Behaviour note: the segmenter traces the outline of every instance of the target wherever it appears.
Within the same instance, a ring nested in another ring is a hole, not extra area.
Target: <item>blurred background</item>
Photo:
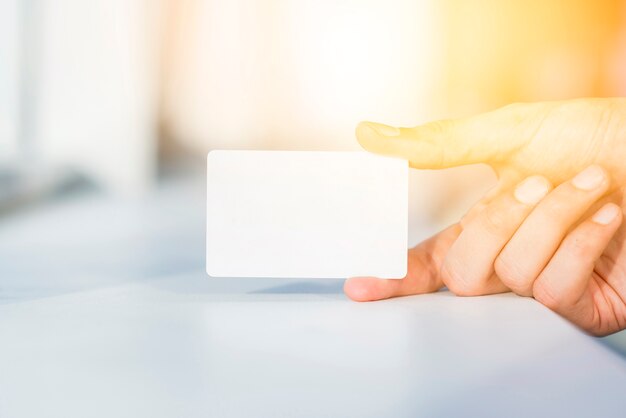
[[[105,286],[125,277],[154,277],[182,269],[201,268],[203,263],[204,159],[210,149],[358,150],[353,131],[358,121],[365,119],[408,126],[434,119],[466,116],[518,101],[554,100],[586,96],[626,96],[626,0],[541,0],[510,1],[484,0],[204,0],[0,0],[0,292],[8,299],[39,289],[77,289],[97,283]],[[477,166],[437,172],[413,171],[411,181],[411,244],[456,219],[495,181],[489,169]]]
[[[367,119],[411,126],[432,119],[470,115],[512,102],[626,94],[626,2],[606,0],[594,2],[564,0],[505,2],[493,0],[453,1],[365,0],[269,0],[261,2],[250,0],[106,0],[0,0],[0,160],[3,170],[69,170],[90,180],[108,192],[132,197],[150,191],[163,168],[174,160],[203,155],[214,148],[357,150],[353,130],[358,120]]]
[[[167,167],[199,161],[213,148],[358,150],[352,130],[359,120],[368,119],[403,125],[414,125],[432,119],[470,115],[513,102],[626,94],[626,8],[624,0],[603,0],[595,2],[565,0],[504,2],[493,0],[475,0],[466,2],[423,0],[269,0],[261,2],[250,0],[89,0],[0,0],[0,162],[4,203],[28,191],[12,186],[17,174],[34,189],[47,189],[80,176],[108,193],[134,198],[150,191]],[[458,183],[463,176],[441,174],[422,185],[430,189],[435,181],[437,193],[422,208],[426,223],[444,223],[452,219],[446,206],[463,198],[468,181]]]

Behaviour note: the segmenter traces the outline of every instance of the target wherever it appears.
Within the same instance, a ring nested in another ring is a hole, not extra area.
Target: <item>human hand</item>
[[[483,203],[504,190],[510,189],[523,178],[533,174],[544,175],[552,184],[559,184],[593,162],[600,162],[608,170],[614,185],[626,184],[626,164],[622,164],[626,155],[626,98],[608,99],[582,99],[570,101],[511,105],[488,113],[465,119],[439,121],[412,128],[398,128],[367,122],[361,123],[357,129],[357,137],[364,148],[373,152],[407,159],[414,168],[444,168],[459,165],[483,162],[489,164],[498,174],[499,184]],[[409,271],[412,270],[413,257],[409,257]]]
[[[514,189],[505,191],[487,202],[482,202],[469,212],[459,224],[447,229],[409,251],[409,268],[407,276],[400,280],[383,280],[372,278],[356,278],[346,281],[345,291],[351,298],[362,301],[435,291],[445,285],[457,295],[475,295],[502,292],[511,289],[520,295],[533,295],[539,301],[592,334],[603,335],[626,328],[626,225],[622,225],[622,210],[617,203],[626,209],[626,201],[621,189],[607,197],[602,197],[610,186],[607,174],[598,166],[593,166],[577,176],[553,189],[545,177],[531,176]]]

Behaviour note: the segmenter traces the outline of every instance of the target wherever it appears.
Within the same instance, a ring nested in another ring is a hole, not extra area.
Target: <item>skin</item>
[[[523,296],[531,296],[593,335],[606,335],[626,328],[626,226],[622,224],[626,203],[623,187],[626,179],[626,99],[583,99],[574,101],[511,105],[492,112],[466,119],[435,122],[413,128],[397,128],[366,122],[357,127],[357,137],[364,148],[373,152],[407,159],[412,167],[436,169],[475,163],[488,163],[498,175],[499,185],[475,206],[461,221],[409,250],[408,275],[403,279],[351,278],[345,284],[345,293],[356,301],[369,301],[436,291],[445,286],[457,295],[469,296],[511,291]],[[586,169],[596,183],[574,179]],[[526,180],[534,186],[529,189],[521,187]]]

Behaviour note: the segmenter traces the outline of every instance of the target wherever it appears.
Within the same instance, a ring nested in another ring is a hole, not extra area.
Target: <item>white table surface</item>
[[[179,186],[140,203],[116,202],[92,195],[0,218],[0,417],[353,417],[478,416],[622,416],[626,408],[626,360],[530,299],[506,295],[460,299],[445,292],[366,304],[351,303],[342,295],[340,280],[209,279],[203,271],[203,203],[200,188]]]

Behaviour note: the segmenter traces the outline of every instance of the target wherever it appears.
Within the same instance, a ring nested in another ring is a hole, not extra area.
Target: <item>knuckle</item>
[[[546,286],[546,281],[539,278],[535,283],[533,287],[533,297],[542,304],[550,309],[554,311],[558,310],[559,306],[561,305],[560,301],[556,296],[551,288],[547,284]]]
[[[553,223],[561,224],[563,220],[563,214],[571,211],[572,207],[572,203],[571,199],[567,199],[561,192],[558,195],[548,201],[541,207],[541,211],[548,220],[548,222]]]
[[[589,254],[593,254],[594,246],[592,240],[585,239],[581,236],[576,236],[565,240],[563,244],[564,249],[566,250],[569,256],[578,260],[583,260],[589,258]]]
[[[470,224],[475,221],[476,218],[480,216],[480,215],[485,209],[488,205],[482,202],[480,202],[475,205],[463,216],[459,222],[462,227],[465,228]]]
[[[480,217],[479,216],[481,226],[485,231],[493,235],[500,235],[507,230],[508,222],[508,217],[506,212],[497,207],[493,205],[488,205],[483,211]]]
[[[466,275],[462,274],[459,269],[455,268],[449,260],[446,260],[441,269],[441,277],[443,282],[451,292],[458,296],[476,296],[481,294],[481,289],[478,281],[469,279]]]
[[[449,129],[451,129],[453,125],[453,120],[437,120],[428,123],[423,127],[427,128],[432,134],[439,135],[443,135],[448,134]]]
[[[528,295],[528,285],[532,280],[528,279],[528,274],[521,269],[518,264],[511,260],[511,258],[505,255],[502,255],[497,257],[494,263],[494,270],[502,282],[515,293],[519,294]]]

